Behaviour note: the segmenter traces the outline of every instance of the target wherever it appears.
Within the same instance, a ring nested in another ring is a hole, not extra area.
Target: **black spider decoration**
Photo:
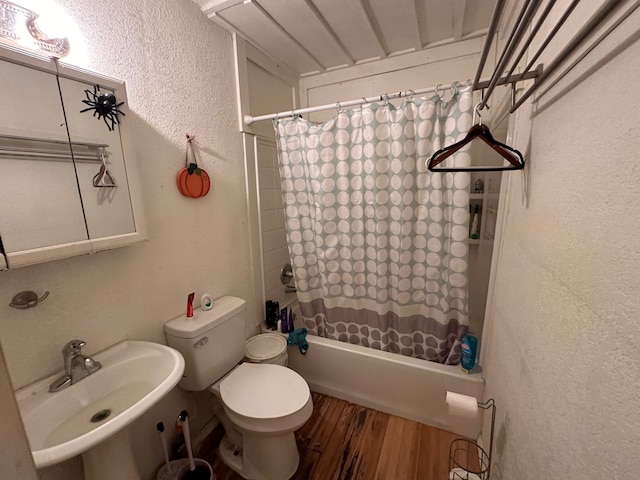
[[[118,107],[122,106],[125,102],[116,103],[117,101],[115,96],[112,92],[102,93],[98,85],[94,85],[93,93],[88,89],[84,91],[86,95],[87,99],[81,101],[90,107],[88,107],[80,111],[82,113],[87,111],[94,110],[93,116],[98,116],[98,119],[103,118],[105,123],[110,131],[114,130],[115,123],[120,124],[117,114],[125,115]]]

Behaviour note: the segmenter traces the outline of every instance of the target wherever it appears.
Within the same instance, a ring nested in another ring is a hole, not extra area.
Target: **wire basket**
[[[449,480],[489,480],[489,473],[490,459],[488,454],[475,442],[470,440],[460,438],[455,440],[450,444],[449,463]]]

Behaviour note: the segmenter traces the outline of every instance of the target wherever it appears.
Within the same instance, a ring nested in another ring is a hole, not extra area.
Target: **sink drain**
[[[102,421],[109,417],[112,412],[110,409],[105,409],[96,413],[92,416],[90,421],[93,423],[97,423]]]

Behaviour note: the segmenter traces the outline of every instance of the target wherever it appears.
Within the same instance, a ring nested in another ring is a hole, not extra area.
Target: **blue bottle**
[[[477,350],[477,338],[469,334],[465,334],[461,341],[461,365],[463,372],[468,373],[472,370],[475,365],[476,354]]]

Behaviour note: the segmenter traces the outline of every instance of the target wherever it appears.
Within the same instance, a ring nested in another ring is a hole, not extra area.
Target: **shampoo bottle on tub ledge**
[[[461,354],[461,365],[463,372],[468,373],[472,370],[475,365],[476,354],[477,348],[477,338],[470,334],[466,334],[462,337]]]

